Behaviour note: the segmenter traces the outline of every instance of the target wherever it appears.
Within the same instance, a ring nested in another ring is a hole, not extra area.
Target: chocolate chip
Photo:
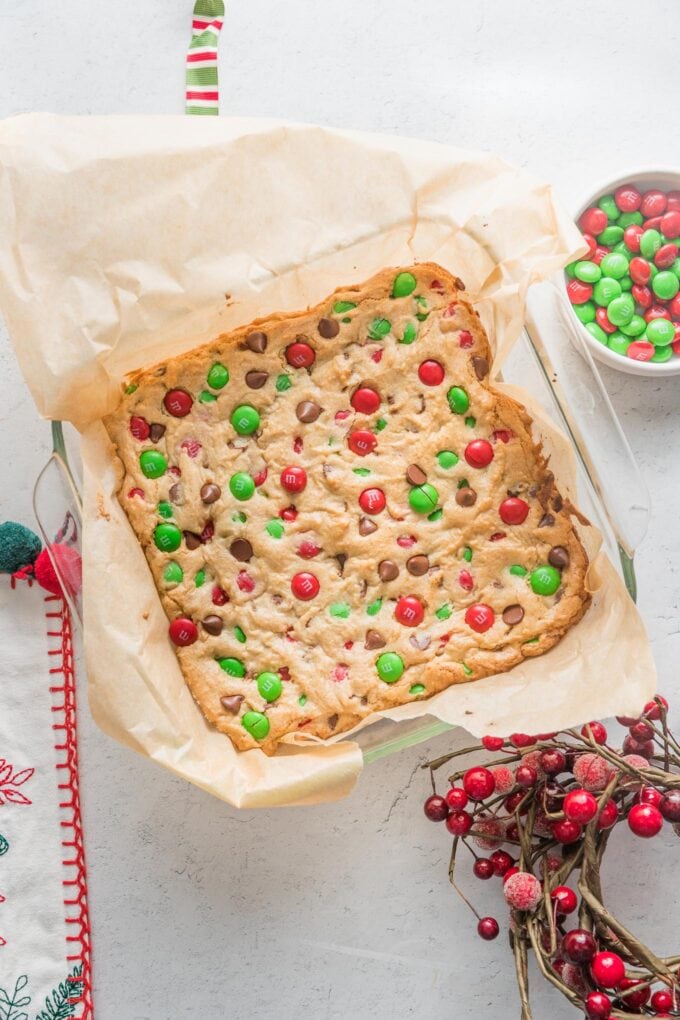
[[[169,490],[169,498],[172,503],[179,506],[184,504],[184,492],[182,483],[178,482],[172,485]]]
[[[520,623],[524,617],[524,609],[518,604],[514,604],[507,607],[503,610],[502,617],[505,624],[509,626],[514,626]]]
[[[150,426],[149,435],[152,442],[157,443],[164,435],[166,431],[166,426],[159,423],[152,423]]]
[[[220,486],[214,483],[206,483],[201,487],[200,494],[200,498],[204,504],[211,504],[217,501],[221,495],[221,490]]]
[[[488,375],[489,369],[488,361],[485,357],[477,356],[472,359],[473,366],[477,379],[481,381]]]
[[[338,714],[334,714],[328,717],[328,725],[331,730],[335,730],[339,718]]]
[[[406,473],[406,478],[409,483],[416,486],[424,485],[427,481],[427,475],[419,465],[412,464],[408,466]]]
[[[254,389],[259,389],[263,387],[267,381],[269,375],[266,371],[256,370],[251,370],[246,373],[245,380],[248,387]]]
[[[553,515],[549,513],[545,513],[541,518],[538,525],[539,528],[548,527],[555,525],[555,519]]]
[[[193,532],[185,531],[184,536],[186,547],[190,550],[196,550],[202,543],[201,536]]]
[[[222,618],[216,615],[209,615],[202,620],[202,627],[207,633],[213,636],[218,636],[221,634],[223,627],[223,622]]]
[[[554,511],[558,513],[562,510],[564,505],[562,496],[558,493],[554,498],[552,503]]]
[[[235,559],[241,562],[248,562],[251,558],[253,554],[253,549],[251,544],[247,539],[239,538],[233,541],[230,546],[230,552]]]
[[[377,524],[366,517],[362,517],[359,522],[359,532],[361,536],[367,536],[373,533],[377,530],[378,526]]]
[[[411,556],[407,561],[406,566],[408,571],[414,576],[424,576],[428,571],[430,566],[428,557],[423,554]]]
[[[476,491],[469,487],[465,487],[458,489],[455,496],[457,504],[463,507],[471,507],[476,503],[477,497]]]
[[[463,281],[458,277],[453,277],[454,285],[457,290],[465,290],[465,285]]]
[[[318,322],[318,333],[325,339],[331,339],[338,335],[340,329],[340,325],[335,319],[323,318]]]
[[[220,699],[222,705],[226,711],[232,714],[237,714],[244,699],[242,695],[232,695],[234,696],[223,697]]]
[[[307,400],[299,402],[296,408],[296,415],[299,421],[306,423],[311,423],[317,420],[320,414],[322,409],[318,404],[313,401]]]
[[[570,559],[569,552],[564,547],[556,546],[551,548],[548,556],[548,560],[551,565],[561,570],[568,568],[570,563]]]
[[[375,630],[369,629],[366,633],[365,643],[364,647],[368,650],[373,650],[381,648],[386,645],[386,641],[380,633]]]
[[[378,572],[380,579],[384,582],[388,582],[395,579],[399,574],[399,567],[394,561],[388,560],[382,560],[378,565]]]
[[[264,353],[267,347],[268,341],[267,335],[263,332],[259,331],[254,331],[246,335],[245,340],[245,344],[248,349],[255,353]]]
[[[347,558],[347,554],[343,553],[338,553],[335,557],[338,563],[341,576],[344,572],[344,568]]]

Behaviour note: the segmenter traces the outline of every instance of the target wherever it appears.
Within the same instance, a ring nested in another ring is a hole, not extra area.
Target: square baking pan
[[[631,598],[636,599],[635,554],[647,528],[650,510],[648,492],[590,353],[568,315],[561,300],[556,281],[536,285],[530,290],[525,328],[502,367],[499,380],[522,388],[545,415],[568,439],[575,455],[578,508],[603,535],[603,549],[622,577]],[[34,509],[43,541],[49,550],[52,543],[64,543],[82,551],[82,514],[80,461],[75,431],[55,420],[52,424],[53,452],[34,487]],[[431,716],[397,722],[381,718],[352,737],[360,746],[366,763],[430,739],[453,727]],[[60,574],[59,563],[52,559],[74,620],[82,625],[82,592]],[[534,422],[536,437],[541,438],[541,423]],[[621,477],[629,480],[625,488],[620,486]]]

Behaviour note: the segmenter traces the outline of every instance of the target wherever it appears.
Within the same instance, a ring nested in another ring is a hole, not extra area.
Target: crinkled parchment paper
[[[349,793],[361,769],[361,752],[352,740],[282,747],[273,759],[256,750],[238,754],[226,737],[209,729],[190,695],[167,637],[167,622],[142,552],[115,497],[116,478],[111,446],[99,419],[115,405],[121,378],[127,372],[192,347],[258,315],[312,305],[339,286],[360,281],[386,266],[434,259],[464,279],[497,348],[496,367],[519,333],[527,286],[559,269],[581,247],[580,235],[555,201],[551,189],[492,155],[459,150],[422,142],[268,121],[159,117],[64,118],[30,114],[0,123],[0,302],[22,370],[42,416],[70,420],[81,430],[84,465],[85,644],[91,708],[98,724],[115,738],[234,805],[259,806],[319,802]],[[587,616],[553,650],[500,676],[451,688],[424,703],[399,707],[385,714],[395,719],[431,714],[476,732],[540,731],[638,707],[654,687],[654,668],[643,624],[610,563],[600,554],[589,574],[595,597]],[[549,441],[558,482],[566,492],[575,484],[568,443],[552,431]],[[588,549],[595,554],[600,537],[586,528]]]

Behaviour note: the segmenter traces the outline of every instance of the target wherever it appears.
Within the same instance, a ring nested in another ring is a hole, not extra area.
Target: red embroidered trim
[[[76,714],[76,691],[73,656],[72,632],[69,611],[64,601],[59,596],[46,596],[48,632],[49,639],[58,639],[58,644],[47,654],[57,657],[55,666],[50,668],[50,674],[61,679],[49,688],[54,700],[52,710],[56,717],[53,727],[55,734],[55,748],[61,758],[56,767],[60,777],[58,788],[64,798],[59,805],[62,812],[61,826],[63,831],[63,863],[69,877],[63,880],[64,891],[65,921],[72,934],[67,935],[67,962],[82,965],[82,975],[67,979],[72,982],[82,982],[82,994],[69,999],[69,1003],[82,1005],[79,1020],[93,1020],[91,933],[87,897],[87,880],[79,790]]]

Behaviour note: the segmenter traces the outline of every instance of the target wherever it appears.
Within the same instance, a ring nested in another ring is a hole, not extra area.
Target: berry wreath
[[[479,879],[502,878],[504,897],[510,909],[510,943],[514,954],[523,1020],[533,1020],[529,999],[528,958],[532,950],[541,974],[590,1020],[605,1020],[635,1016],[680,1017],[680,956],[660,958],[621,923],[605,906],[599,871],[614,827],[625,822],[638,838],[654,838],[667,821],[680,836],[680,746],[667,726],[667,700],[657,695],[638,718],[617,717],[629,729],[620,751],[609,746],[606,728],[599,721],[586,724],[582,729],[534,736],[515,734],[508,738],[484,737],[481,743],[441,757],[422,766],[430,770],[433,792],[423,806],[428,819],[444,824],[454,838],[449,869],[450,883],[478,918],[478,935],[485,940],[495,939],[501,930],[496,918],[480,916],[458,886],[454,876],[459,848],[464,845],[474,856],[473,873]],[[435,772],[456,757],[484,750],[503,754],[500,758],[453,773],[446,796],[436,794]],[[471,845],[490,853],[483,857]]]

